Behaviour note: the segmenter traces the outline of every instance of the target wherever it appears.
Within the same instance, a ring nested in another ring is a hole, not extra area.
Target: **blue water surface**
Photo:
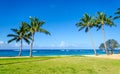
[[[78,55],[76,56],[83,55],[94,55],[94,51],[91,49],[56,49],[50,50],[52,49],[48,50],[50,49],[38,49],[40,50],[36,49],[33,49],[33,56],[55,56],[68,55]],[[7,50],[5,49],[3,50],[4,49],[0,50],[0,56],[4,57],[5,56],[18,56],[19,50],[17,49],[13,49]],[[23,50],[22,52],[22,56],[29,56],[29,52],[31,51],[28,50]],[[101,50],[97,50],[97,54],[105,54],[105,51]],[[119,53],[119,50],[115,50],[114,53],[117,54]]]

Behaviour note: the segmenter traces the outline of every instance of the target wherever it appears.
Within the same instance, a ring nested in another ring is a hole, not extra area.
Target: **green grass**
[[[69,56],[66,56],[62,57],[42,57],[26,58],[0,58],[0,74],[120,74],[120,60],[104,59],[100,58],[86,57],[78,57],[80,56],[73,57]]]

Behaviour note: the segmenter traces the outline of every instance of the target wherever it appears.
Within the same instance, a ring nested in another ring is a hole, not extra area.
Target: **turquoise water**
[[[33,52],[33,56],[53,56],[66,55],[79,55],[77,56],[82,55],[93,55],[94,53],[94,51],[90,49],[61,49],[57,50],[59,49],[50,50],[46,49],[42,49],[38,50],[39,49],[35,50],[34,48]],[[15,50],[10,49],[12,50],[8,50],[4,49],[5,50],[0,50],[0,56],[17,56],[19,52],[19,50],[15,49],[17,50],[14,49]],[[29,56],[29,50],[23,50],[22,52],[22,56]],[[97,54],[105,54],[105,51],[99,50],[97,50]],[[114,53],[118,54],[118,51],[120,50],[115,50]]]

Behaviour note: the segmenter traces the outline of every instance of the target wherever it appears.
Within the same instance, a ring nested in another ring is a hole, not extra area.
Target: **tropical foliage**
[[[115,15],[114,19],[119,19],[120,17],[120,9],[119,7],[115,13],[116,17]]]
[[[9,40],[8,43],[13,42],[11,41],[16,41],[16,42],[20,41],[21,46],[20,44],[20,51],[18,56],[21,56],[22,48],[22,46],[23,40],[29,44],[30,44],[30,57],[32,57],[32,50],[34,41],[34,37],[36,32],[43,33],[49,35],[51,35],[49,34],[51,33],[46,30],[42,28],[41,28],[44,24],[46,22],[40,21],[39,20],[39,19],[35,17],[33,19],[31,16],[30,20],[30,24],[28,24],[24,22],[22,22],[22,24],[19,29],[10,29],[16,34],[8,34],[8,37],[12,37],[13,38]],[[31,39],[31,43],[30,41]]]
[[[84,17],[80,19],[80,20],[76,25],[79,29],[80,32],[81,30],[85,29],[85,32],[88,32],[88,35],[91,41],[92,46],[94,50],[95,55],[97,55],[95,46],[91,35],[90,30],[93,26],[94,28],[95,23],[94,25],[95,22],[93,18],[87,14],[84,14]]]
[[[107,55],[108,53],[109,55],[109,51],[111,50],[111,54],[112,54],[114,49],[118,47],[119,44],[115,40],[111,39],[107,41],[106,42],[105,36],[105,32],[104,30],[105,26],[111,26],[109,27],[116,26],[113,21],[113,20],[112,16],[108,16],[104,13],[100,12],[97,12],[97,16],[92,16],[94,17],[87,15],[89,14],[84,14],[84,17],[80,19],[80,21],[75,25],[78,27],[78,31],[80,31],[84,29],[85,29],[85,32],[89,34],[88,35],[90,39],[92,46],[94,50],[95,55],[97,55],[96,50],[93,39],[92,40],[92,36],[90,30],[94,27],[98,28],[97,29],[97,31],[101,29],[102,29],[102,32],[103,42],[100,46],[99,48],[101,49],[105,49]],[[8,43],[12,42],[13,41],[19,42],[20,40],[20,51],[18,55],[19,56],[21,56],[22,48],[23,39],[26,43],[30,44],[30,55],[32,58],[32,50],[34,42],[35,35],[38,31],[38,33],[43,33],[47,35],[51,35],[49,34],[51,33],[41,27],[46,23],[44,21],[40,21],[38,18],[34,17],[35,18],[30,17],[30,24],[28,24],[24,22],[22,22],[21,27],[20,25],[19,29],[10,29],[15,33],[13,34],[9,34],[6,36],[11,37],[13,38],[9,40]],[[113,18],[116,19],[120,18],[120,9],[119,7],[115,13],[117,15]]]
[[[111,27],[116,25],[114,24],[112,16],[107,17],[107,15],[106,14],[101,12],[97,12],[98,16],[97,14],[96,21],[96,26],[98,30],[101,29],[102,29],[102,33],[104,44],[105,50],[107,54],[109,54],[107,49],[105,41],[106,41],[105,37],[104,26],[106,25]]]
[[[45,22],[44,21],[40,21],[38,18],[34,17],[35,18],[30,17],[30,24],[28,25],[29,29],[28,27],[30,34],[31,32],[32,40],[30,50],[30,57],[32,57],[32,50],[34,41],[34,37],[36,32],[43,33],[49,35],[51,35],[49,34],[51,33],[41,27],[43,26]]]
[[[9,40],[8,43],[12,42],[13,41],[19,42],[20,40],[20,51],[18,55],[19,56],[21,56],[22,51],[23,39],[26,43],[30,44],[30,41],[31,37],[30,36],[31,34],[27,32],[27,25],[26,27],[27,23],[23,22],[22,21],[21,27],[20,25],[19,29],[10,29],[15,33],[13,34],[9,34],[6,36],[11,37],[13,38]]]
[[[115,48],[118,48],[120,46],[118,42],[117,41],[113,39],[110,39],[105,42],[106,44],[107,49],[109,54],[113,54]],[[103,43],[98,47],[101,49],[105,49],[105,47]]]

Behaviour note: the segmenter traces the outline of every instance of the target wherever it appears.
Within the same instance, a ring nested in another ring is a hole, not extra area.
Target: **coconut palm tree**
[[[112,16],[107,17],[105,13],[99,12],[97,12],[98,16],[96,18],[97,25],[96,25],[98,29],[98,30],[102,28],[102,33],[103,39],[104,43],[103,41],[106,53],[106,54],[110,54],[109,53],[106,47],[105,38],[104,26],[106,25],[111,27],[116,25],[114,23],[112,17]]]
[[[26,43],[30,44],[30,41],[31,37],[30,36],[31,34],[26,31],[27,29],[27,25],[26,27],[27,23],[23,22],[22,21],[21,27],[20,25],[19,29],[10,29],[15,33],[13,34],[8,34],[7,37],[11,37],[13,38],[9,40],[8,43],[11,43],[13,41],[19,42],[20,40],[20,51],[18,55],[19,56],[21,56],[23,43],[23,39]]]
[[[80,19],[80,23],[79,21],[76,25],[79,29],[79,31],[83,30],[84,28],[86,33],[87,32],[91,42],[92,46],[94,50],[95,55],[97,55],[96,50],[92,37],[90,30],[95,24],[93,23],[95,23],[93,18],[87,14],[84,14],[84,17]]]
[[[34,41],[34,37],[36,32],[43,33],[49,35],[51,35],[49,34],[51,33],[46,30],[42,28],[41,28],[44,24],[46,22],[42,21],[39,21],[39,19],[35,17],[34,18],[30,17],[30,25],[27,26],[29,26],[29,30],[31,34],[32,38],[32,40],[30,48],[30,57],[32,57],[32,50]]]
[[[120,17],[120,9],[119,7],[115,13],[117,15],[113,18],[115,19],[119,19]]]

